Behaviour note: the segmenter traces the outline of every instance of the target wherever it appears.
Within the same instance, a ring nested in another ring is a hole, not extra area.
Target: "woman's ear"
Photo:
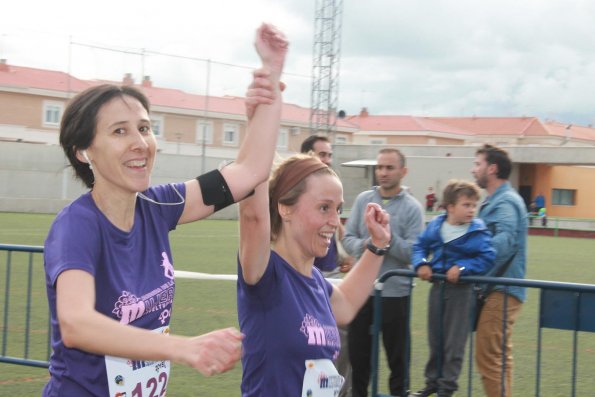
[[[284,222],[288,222],[291,218],[291,207],[280,203],[278,205],[278,211],[281,217]]]

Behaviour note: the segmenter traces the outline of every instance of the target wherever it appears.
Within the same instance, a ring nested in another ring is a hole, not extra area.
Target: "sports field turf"
[[[175,269],[212,273],[235,274],[238,230],[236,221],[204,221],[182,226],[171,234]],[[181,280],[177,281],[172,326],[173,332],[185,335],[201,334],[213,329],[237,325],[235,282],[226,281]],[[594,240],[546,237],[529,237],[528,279],[534,279],[595,284],[595,244]],[[529,296],[515,330],[515,396],[535,396],[538,291],[530,290]],[[569,396],[571,392],[573,333],[569,331],[543,330],[544,345],[542,349],[541,396]],[[218,397],[239,396],[240,366],[228,373],[208,379],[185,367],[174,364],[167,396],[195,396]],[[43,215],[0,213],[0,243],[11,244],[42,245],[53,215]],[[413,294],[411,388],[416,389],[423,386],[423,367],[427,358],[427,351],[425,335],[427,283],[418,280]],[[21,253],[13,255],[10,319],[6,347],[8,354],[22,356],[24,304],[19,297],[26,288],[26,270],[27,260]],[[47,380],[47,370],[13,365],[0,364],[0,396],[36,396]],[[43,269],[40,256],[36,254],[33,265],[32,338],[29,357],[44,359],[47,318]],[[578,349],[577,396],[592,396],[595,392],[595,334],[578,333]],[[4,315],[6,261],[6,253],[0,253],[0,317]],[[386,392],[386,366],[381,362],[380,386],[382,392]],[[467,395],[467,372],[460,377],[461,395]],[[481,396],[479,379],[476,373],[473,380],[474,396]]]

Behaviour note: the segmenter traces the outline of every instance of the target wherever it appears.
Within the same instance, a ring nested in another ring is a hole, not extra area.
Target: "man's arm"
[[[398,262],[407,264],[410,263],[413,245],[416,241],[418,236],[424,229],[424,219],[421,205],[412,205],[408,212],[402,214],[405,218],[405,226],[401,235],[395,226],[391,228],[393,238],[391,242],[390,248],[387,254],[396,258]]]
[[[362,208],[362,194],[360,193],[355,201],[348,219],[345,226],[345,234],[341,242],[346,252],[354,257],[359,258],[364,250],[364,243],[368,236],[361,231],[360,226],[363,215]]]
[[[519,214],[513,202],[508,200],[504,200],[496,204],[490,211],[497,213],[497,218],[493,221],[486,225],[493,235],[492,243],[496,253],[495,265],[488,274],[493,274],[499,268],[507,262],[513,254],[517,251],[519,238],[518,233]]]

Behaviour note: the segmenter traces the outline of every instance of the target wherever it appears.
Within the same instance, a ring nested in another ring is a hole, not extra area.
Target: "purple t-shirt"
[[[340,349],[339,334],[329,301],[333,286],[324,279],[318,269],[313,268],[311,278],[300,274],[275,252],[271,251],[269,263],[263,276],[256,285],[250,286],[243,281],[241,266],[238,266],[237,300],[240,329],[246,335],[243,343],[244,353],[242,358],[243,372],[241,390],[244,397],[284,396],[292,397],[301,395],[306,359],[326,359],[335,360]]]
[[[337,245],[336,240],[334,235],[331,241],[327,254],[323,257],[316,257],[314,261],[314,266],[323,272],[329,272],[335,270],[337,267]]]
[[[108,383],[116,380],[107,378],[105,357],[64,346],[56,313],[56,280],[63,271],[74,269],[84,270],[94,276],[97,311],[122,323],[141,328],[152,330],[169,326],[175,287],[174,283],[173,262],[168,236],[169,231],[175,229],[185,205],[159,205],[137,198],[134,223],[131,232],[125,232],[114,226],[96,206],[89,192],[75,200],[58,214],[50,229],[44,248],[46,283],[51,319],[53,352],[50,359],[50,379],[43,392],[43,396],[109,396]],[[144,194],[158,202],[178,203],[180,198],[171,185],[160,185],[148,189]],[[175,187],[184,198],[185,194],[185,185],[176,183]],[[158,381],[158,390],[165,386],[167,379],[162,376]],[[133,362],[132,364],[144,366],[145,362]]]

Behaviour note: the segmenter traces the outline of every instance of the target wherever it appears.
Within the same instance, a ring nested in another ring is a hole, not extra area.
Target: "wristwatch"
[[[385,255],[390,247],[390,243],[386,245],[387,246],[381,248],[377,247],[372,243],[371,239],[369,239],[367,245],[367,249],[369,250],[376,255],[381,256]]]

